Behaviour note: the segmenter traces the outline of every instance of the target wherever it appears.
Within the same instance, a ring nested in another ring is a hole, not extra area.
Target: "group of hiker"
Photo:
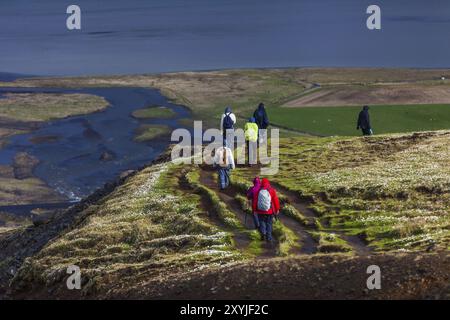
[[[221,117],[220,124],[220,129],[223,135],[223,146],[217,149],[214,158],[214,166],[218,167],[219,181],[219,185],[222,190],[226,188],[229,184],[230,178],[230,170],[235,169],[235,164],[233,154],[230,147],[234,141],[234,135],[228,136],[227,134],[234,131],[236,122],[236,116],[232,111],[231,107],[227,106]],[[252,117],[250,117],[244,127],[244,131],[246,143],[247,153],[256,155],[255,146],[266,139],[266,130],[269,125],[269,121],[264,103],[260,103],[254,112]],[[251,162],[249,156],[249,165]]]
[[[280,210],[280,204],[275,189],[271,187],[269,179],[256,177],[254,180],[254,185],[248,190],[247,197],[251,202],[252,215],[255,228],[260,232],[262,240],[272,242],[272,230],[273,220]],[[236,122],[236,117],[230,106],[226,108],[220,119],[220,128],[223,134],[223,146],[216,149],[214,157],[214,166],[218,168],[218,177],[219,187],[222,191],[227,188],[230,182],[230,170],[234,169],[235,165],[233,153],[230,147],[232,142],[228,140],[227,133],[234,129]],[[247,150],[249,154],[252,147],[267,139],[266,130],[269,125],[269,121],[264,103],[260,103],[257,108],[244,126],[244,130]]]
[[[254,226],[260,233],[262,240],[272,242],[272,228],[274,216],[275,218],[280,210],[279,200],[275,189],[271,187],[269,180],[265,178],[254,177],[253,186],[247,191],[247,197],[251,204]],[[222,191],[229,186],[230,180],[230,170],[235,169],[235,165],[233,153],[230,147],[234,141],[229,141],[227,133],[234,130],[236,123],[236,116],[232,111],[231,107],[227,106],[221,117],[220,124],[220,128],[223,134],[223,146],[216,150],[214,158],[214,166],[218,168],[218,177],[219,187]],[[247,153],[250,154],[252,147],[267,139],[266,130],[269,125],[269,121],[264,103],[260,103],[257,108],[244,126]],[[373,135],[370,119],[368,106],[364,106],[358,115],[357,126],[357,130],[361,129],[364,136]]]
[[[264,103],[260,103],[257,108],[254,112],[252,117],[250,117],[244,127],[245,137],[247,142],[255,142],[265,139],[265,129],[267,129],[269,125],[269,121],[265,107]],[[227,106],[224,112],[221,117],[220,124],[220,129],[223,134],[224,145],[230,145],[230,141],[227,140],[227,134],[230,130],[234,130],[236,122],[236,117],[232,110],[230,106]]]
[[[251,208],[255,230],[256,228],[259,232],[263,241],[272,242],[272,230],[273,220],[278,214],[280,210],[280,203],[275,189],[270,184],[269,180],[266,178],[260,179],[259,177],[255,177],[253,181],[253,185],[247,192],[247,199],[251,201]],[[231,149],[225,146],[224,146],[216,150],[214,161],[215,165],[226,163],[230,165],[224,166],[219,166],[218,176],[220,189],[223,190],[228,187],[230,179],[229,170],[235,168],[234,158]]]

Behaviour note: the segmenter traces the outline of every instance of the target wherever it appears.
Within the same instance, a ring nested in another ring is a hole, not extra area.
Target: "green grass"
[[[278,241],[278,250],[277,254],[280,256],[285,256],[289,255],[290,251],[295,248],[299,248],[301,246],[298,242],[299,238],[292,230],[287,227],[279,220],[274,220],[273,225],[273,235]]]
[[[145,124],[147,125],[142,125],[137,129],[137,133],[135,138],[134,139],[135,141],[140,142],[146,142],[165,135],[169,134],[170,130],[170,127],[165,125],[155,125]]]
[[[290,108],[277,108],[269,110],[269,116],[272,123],[279,126],[319,135],[331,136],[332,135],[355,136],[361,135],[361,131],[356,131],[357,116],[362,107],[312,107]],[[450,129],[450,105],[394,105],[390,106],[385,105],[381,106],[370,106],[370,112],[372,125],[375,134],[408,132]]]
[[[171,109],[164,107],[153,106],[148,108],[142,109],[137,110],[132,113],[132,116],[139,119],[150,119],[152,118],[167,119],[171,118],[175,116],[175,112]]]
[[[250,242],[245,252],[252,256],[256,257],[261,255],[263,251],[262,246],[262,242],[261,237],[258,231],[256,230],[252,230],[250,231],[246,231],[251,241]]]
[[[308,221],[307,218],[294,207],[292,205],[285,203],[282,207],[280,213],[287,216],[292,218],[303,225],[308,225]]]

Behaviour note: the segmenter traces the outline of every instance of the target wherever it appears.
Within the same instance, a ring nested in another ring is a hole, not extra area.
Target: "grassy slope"
[[[88,217],[77,226],[49,244],[33,258],[27,261],[14,281],[14,287],[19,288],[33,285],[36,291],[45,290],[43,284],[56,287],[56,294],[64,296],[67,292],[64,281],[66,266],[72,264],[78,265],[83,271],[84,286],[82,294],[121,291],[125,285],[129,288],[140,281],[164,279],[174,274],[187,273],[206,267],[242,259],[241,255],[232,246],[232,241],[228,234],[219,230],[201,218],[198,208],[199,198],[196,194],[186,195],[179,191],[176,178],[181,168],[167,164],[160,164],[146,169],[131,177],[121,186],[97,204],[90,207],[83,214]]]
[[[405,249],[423,249],[434,245],[444,249],[450,247],[450,162],[449,153],[450,131],[379,136],[368,138],[295,138],[282,140],[280,152],[280,173],[271,179],[304,197],[314,200],[311,206],[323,220],[330,222],[331,227],[341,228],[349,234],[358,234],[380,250]],[[235,174],[248,181],[253,178],[254,172],[241,167]]]
[[[48,244],[36,255],[26,261],[13,282],[13,287],[20,292],[48,295],[47,291],[50,286],[54,297],[81,297],[79,292],[68,293],[65,288],[66,266],[74,263],[82,268],[84,282],[81,294],[118,296],[149,283],[166,285],[173,276],[189,278],[192,272],[202,273],[235,261],[247,261],[260,253],[257,242],[249,244],[248,252],[237,250],[228,229],[242,230],[240,223],[212,192],[205,189],[216,201],[212,203],[222,214],[220,219],[229,227],[223,229],[212,224],[201,204],[201,197],[194,192],[179,188],[183,178],[198,183],[197,171],[186,174],[187,167],[165,163],[149,167],[130,177],[112,193],[84,210],[83,215],[88,217]],[[291,138],[282,140],[281,166],[279,174],[271,179],[302,196],[314,200],[310,205],[320,216],[319,225],[327,221],[331,224],[311,233],[324,253],[338,246],[340,251],[350,250],[343,239],[327,228],[364,236],[369,243],[381,251],[405,250],[412,251],[425,249],[432,245],[436,249],[450,249],[449,212],[450,207],[448,148],[450,131],[409,135],[390,135],[367,138]],[[232,178],[239,189],[248,183],[254,173],[247,168],[238,168]],[[280,254],[297,240],[291,232],[280,225]]]

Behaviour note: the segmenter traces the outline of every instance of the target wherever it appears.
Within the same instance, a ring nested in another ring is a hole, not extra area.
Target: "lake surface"
[[[139,124],[166,124],[172,128],[180,128],[179,120],[191,117],[190,111],[182,106],[172,104],[156,90],[141,88],[90,88],[73,90],[69,89],[29,88],[0,88],[0,97],[8,92],[70,93],[82,93],[98,95],[103,97],[110,103],[110,107],[100,112],[48,122],[39,129],[30,133],[13,136],[7,146],[0,150],[0,164],[11,164],[16,153],[24,151],[38,158],[41,162],[34,170],[35,175],[45,181],[49,186],[63,195],[70,201],[77,201],[93,192],[107,182],[116,178],[121,172],[131,169],[135,169],[151,161],[168,146],[169,138],[159,139],[152,142],[144,143],[133,142],[134,133]],[[131,117],[132,111],[153,105],[165,106],[175,111],[176,115],[173,119],[158,119],[138,120]],[[116,156],[110,161],[100,161],[101,155],[106,151]],[[31,141],[37,138],[41,138],[38,144]]]
[[[331,66],[408,67],[450,67],[450,0],[379,0],[375,2],[368,0],[192,0],[107,0],[79,0],[70,2],[55,0],[16,0],[0,2],[0,71],[40,75],[119,74],[248,67]],[[66,27],[66,7],[73,3],[80,5],[82,12],[82,31],[68,31]],[[369,31],[366,27],[366,7],[375,3],[382,8],[382,31]]]

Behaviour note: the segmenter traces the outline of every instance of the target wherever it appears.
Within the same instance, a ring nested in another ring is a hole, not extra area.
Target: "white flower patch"
[[[194,253],[193,256],[201,255],[205,255],[209,256],[214,255],[224,258],[230,257],[234,255],[234,253],[227,251],[211,249],[208,249],[200,251]]]
[[[403,246],[408,247],[414,244],[423,243],[425,242],[428,243],[434,242],[436,237],[444,232],[440,230],[432,234],[430,233],[415,235],[395,240],[392,242],[395,243],[402,244]]]
[[[164,164],[155,165],[154,167],[156,170],[150,174],[150,175],[146,182],[142,185],[138,187],[134,194],[134,196],[139,197],[147,195],[151,191],[158,181],[162,173],[163,173],[168,170],[168,166],[165,162]]]
[[[313,180],[331,190],[340,188],[349,189],[354,188],[361,189],[374,188],[378,190],[386,190],[390,192],[400,192],[416,186],[425,186],[431,188],[439,188],[444,191],[450,189],[450,152],[448,139],[434,139],[422,144],[416,145],[373,163],[354,168],[347,168],[334,170],[326,173],[318,173],[312,176]]]
[[[398,218],[391,216],[379,215],[381,216],[371,216],[359,218],[356,221],[366,225],[374,223],[378,224],[379,223],[387,223],[387,222],[391,223],[395,223],[398,219]]]

